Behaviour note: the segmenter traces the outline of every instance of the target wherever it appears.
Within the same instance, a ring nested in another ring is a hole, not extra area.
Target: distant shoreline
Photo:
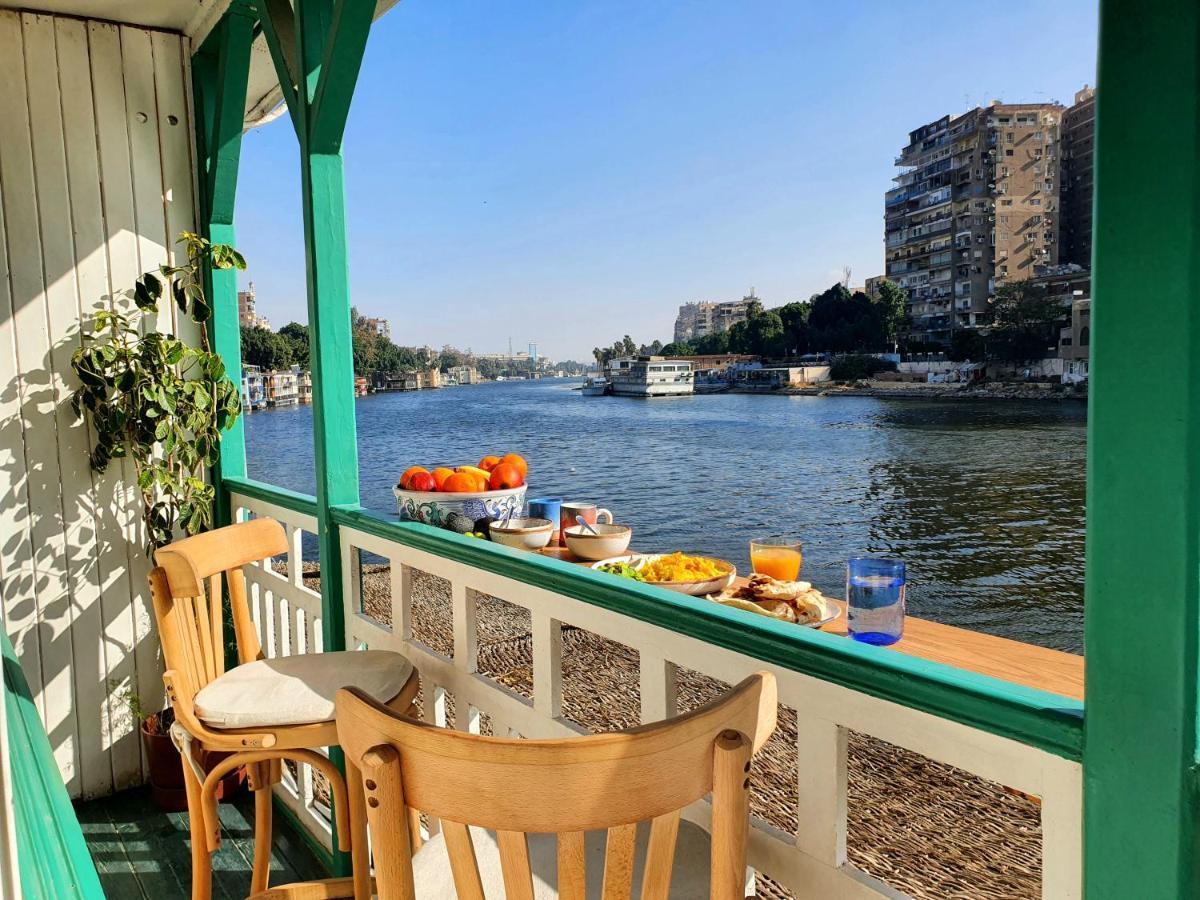
[[[1087,392],[1070,385],[991,382],[980,385],[960,384],[928,384],[893,382],[861,382],[851,385],[820,384],[799,388],[788,388],[773,392],[790,396],[807,396],[866,397],[880,399],[953,400],[970,401],[1064,401],[1087,402]],[[734,391],[740,393],[758,393],[751,391]]]

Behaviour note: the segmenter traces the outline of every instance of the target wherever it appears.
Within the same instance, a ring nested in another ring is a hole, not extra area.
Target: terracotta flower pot
[[[182,812],[188,808],[184,782],[182,757],[167,733],[158,733],[158,713],[144,720],[141,724],[141,734],[147,757],[152,797],[156,805],[167,812]],[[219,802],[226,802],[236,796],[243,788],[246,778],[244,767],[239,767],[222,778],[216,789],[216,795]],[[231,754],[227,753],[203,752],[201,763],[206,770]]]

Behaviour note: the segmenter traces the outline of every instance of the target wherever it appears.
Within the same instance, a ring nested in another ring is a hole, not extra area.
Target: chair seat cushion
[[[214,728],[243,728],[294,725],[326,722],[334,718],[336,692],[343,687],[357,687],[378,701],[386,703],[398,694],[413,672],[412,664],[402,655],[391,651],[365,650],[307,654],[259,660],[237,666],[212,681],[194,696],[196,714],[207,725]]]
[[[669,897],[681,900],[697,900],[709,897],[710,871],[710,840],[708,832],[688,821],[681,821],[677,839]],[[440,832],[423,845],[412,860],[416,896],[422,900],[453,900],[457,897],[443,836]],[[554,900],[557,896],[557,836],[552,834],[528,834],[528,842],[535,900]],[[502,900],[505,896],[500,858],[493,832],[472,825],[470,831],[486,900]],[[605,856],[606,832],[587,832],[585,839],[587,898],[601,898]],[[639,897],[650,828],[645,822],[639,826],[631,897]],[[748,877],[745,896],[753,895],[753,883]]]

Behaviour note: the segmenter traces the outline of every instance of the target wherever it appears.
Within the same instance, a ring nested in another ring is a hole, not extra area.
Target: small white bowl
[[[554,524],[551,520],[540,518],[512,518],[505,525],[495,521],[489,524],[489,534],[492,541],[513,548],[535,551],[547,547],[554,530]]]
[[[621,525],[597,523],[591,526],[597,533],[593,533],[578,525],[568,527],[563,532],[568,547],[574,555],[582,559],[593,561],[604,559],[624,553],[628,547],[632,536],[631,527]]]

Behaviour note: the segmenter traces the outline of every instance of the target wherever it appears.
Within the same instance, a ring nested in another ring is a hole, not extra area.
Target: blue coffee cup
[[[550,546],[558,546],[560,542],[560,533],[559,528],[562,498],[537,498],[528,501],[528,514],[530,518],[541,518],[550,520],[554,525],[554,530],[551,535]]]

